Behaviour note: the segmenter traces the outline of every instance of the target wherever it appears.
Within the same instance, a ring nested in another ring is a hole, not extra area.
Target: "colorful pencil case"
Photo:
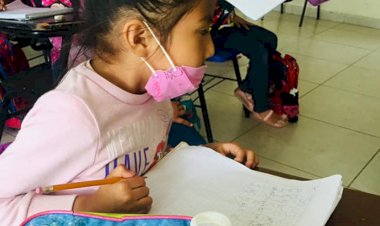
[[[21,225],[22,226],[52,225],[58,226],[71,225],[88,226],[92,225],[113,226],[136,226],[140,225],[149,226],[190,226],[191,217],[185,216],[161,215],[138,215],[116,214],[90,213],[76,213],[69,211],[49,211],[45,212],[42,212],[34,215],[25,220]]]

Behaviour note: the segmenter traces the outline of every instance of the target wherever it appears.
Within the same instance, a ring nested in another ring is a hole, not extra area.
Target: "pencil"
[[[64,190],[80,188],[93,186],[97,186],[115,183],[119,181],[124,178],[118,177],[114,177],[116,178],[110,178],[98,180],[87,181],[71,183],[54,185],[45,187],[39,187],[35,189],[35,193],[40,194],[46,194],[50,193]]]

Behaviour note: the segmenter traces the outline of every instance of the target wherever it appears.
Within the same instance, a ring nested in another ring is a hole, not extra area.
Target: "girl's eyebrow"
[[[205,23],[211,23],[213,18],[213,16],[209,15],[207,15],[203,17],[200,21],[200,22]]]

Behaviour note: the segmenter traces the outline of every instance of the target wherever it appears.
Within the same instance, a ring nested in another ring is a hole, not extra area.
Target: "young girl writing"
[[[147,213],[153,201],[141,175],[157,162],[165,150],[168,132],[171,124],[172,110],[170,99],[193,90],[200,83],[203,76],[205,59],[213,55],[214,49],[209,33],[209,28],[215,5],[215,0],[117,0],[102,1],[94,0],[86,0],[86,28],[81,39],[82,45],[94,50],[94,57],[72,69],[66,74],[57,88],[42,96],[27,115],[15,140],[0,157],[0,218],[3,225],[18,225],[27,217],[38,212],[50,210],[62,210],[129,213]],[[124,179],[114,184],[58,192],[53,195],[38,195],[33,191],[38,187],[73,182],[101,179],[107,177],[120,177]],[[234,143],[212,143],[207,146],[224,155],[231,155],[236,161],[241,162],[248,167],[254,167],[257,161],[253,152],[242,148]]]

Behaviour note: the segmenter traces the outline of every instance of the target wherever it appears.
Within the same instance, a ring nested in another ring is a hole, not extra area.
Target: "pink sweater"
[[[122,163],[139,174],[143,173],[158,160],[165,148],[172,117],[172,109],[169,101],[160,103],[155,102],[148,94],[137,95],[126,92],[106,80],[91,69],[90,63],[86,61],[69,71],[59,86],[41,97],[23,121],[23,125],[14,142],[0,157],[0,219],[1,225],[18,225],[27,217],[38,212],[49,210],[71,210],[76,194],[83,194],[93,192],[97,187],[72,190],[52,195],[36,195],[34,189],[38,187],[71,182],[100,179],[105,178],[117,165]]]

